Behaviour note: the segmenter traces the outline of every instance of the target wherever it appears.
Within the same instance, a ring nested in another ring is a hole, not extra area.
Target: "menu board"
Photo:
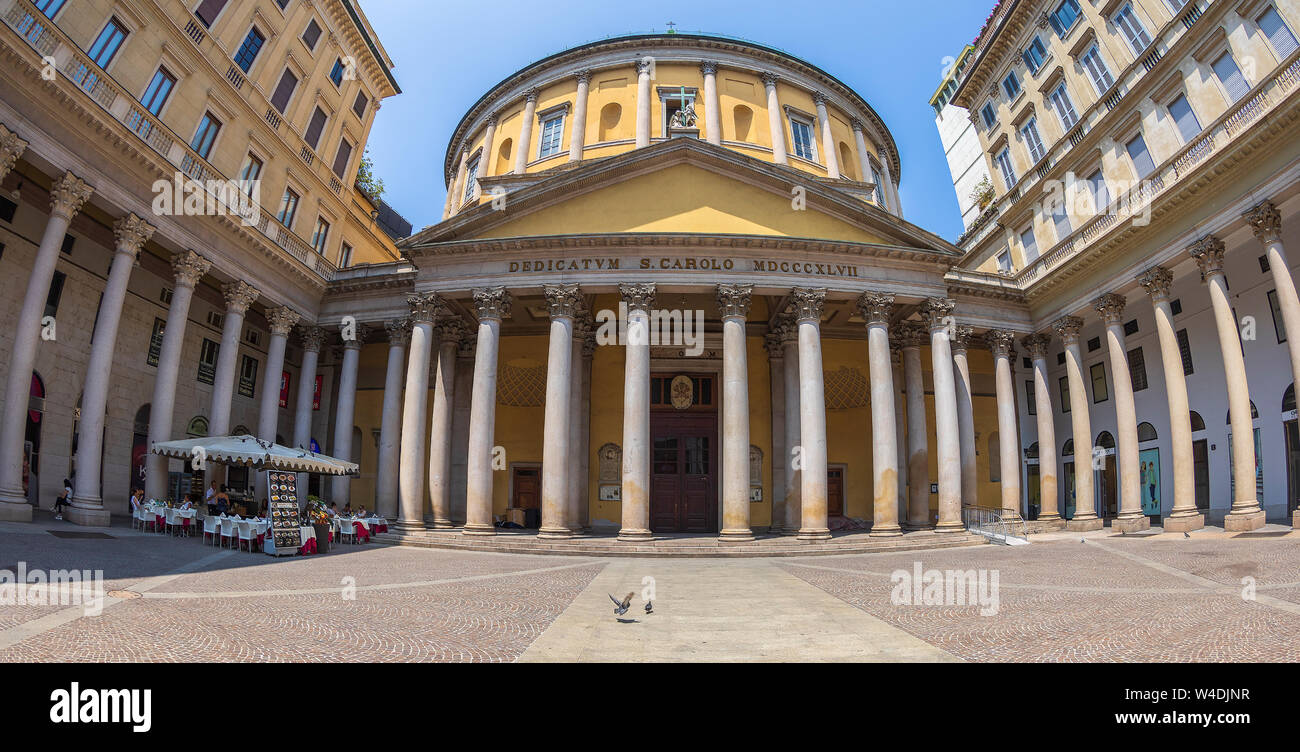
[[[271,531],[276,552],[295,553],[302,546],[295,473],[268,472],[269,500],[269,512],[271,516]]]

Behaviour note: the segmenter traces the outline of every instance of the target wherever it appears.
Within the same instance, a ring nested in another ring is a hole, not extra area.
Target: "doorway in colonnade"
[[[718,533],[717,469],[719,460],[718,431],[718,404],[720,400],[715,375],[658,373],[651,376],[651,452],[650,527],[653,533]]]
[[[1094,486],[1096,498],[1096,513],[1099,518],[1108,519],[1118,516],[1118,497],[1115,440],[1110,432],[1104,431],[1098,435],[1094,444],[1095,448],[1093,456]]]

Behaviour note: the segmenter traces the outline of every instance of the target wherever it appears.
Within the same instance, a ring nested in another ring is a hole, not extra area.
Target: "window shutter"
[[[298,82],[297,78],[290,70],[286,68],[276,88],[271,101],[276,110],[283,114],[294,91]]]
[[[344,138],[340,143],[333,166],[333,171],[340,179],[344,179],[344,174],[347,168],[353,148],[351,144]]]
[[[304,136],[305,140],[310,147],[314,150],[318,147],[320,138],[327,118],[325,113],[318,106],[314,112],[308,128]]]
[[[203,0],[199,7],[195,10],[195,14],[203,23],[206,27],[210,28],[212,24],[226,4],[227,0]]]
[[[1297,49],[1297,40],[1278,14],[1274,8],[1269,8],[1258,20],[1258,24],[1268,37],[1280,59],[1284,59]]]
[[[1231,102],[1237,102],[1249,92],[1249,86],[1240,71],[1230,53],[1225,53],[1214,62],[1212,67],[1218,77],[1223,84]]]

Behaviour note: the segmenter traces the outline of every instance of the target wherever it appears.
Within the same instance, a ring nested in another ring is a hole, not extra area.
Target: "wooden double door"
[[[651,459],[650,528],[655,533],[712,533],[718,531],[717,487],[718,445],[716,413],[678,413],[656,410],[651,415]]]

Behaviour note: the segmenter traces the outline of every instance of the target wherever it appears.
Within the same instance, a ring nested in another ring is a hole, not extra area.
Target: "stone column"
[[[532,134],[536,117],[536,105],[539,94],[538,88],[531,88],[525,92],[525,103],[515,157],[513,174],[525,174],[530,148]]]
[[[334,434],[331,450],[338,459],[351,462],[353,451],[352,442],[359,356],[369,330],[364,324],[357,324],[354,333],[344,332],[345,337],[352,333],[352,337],[344,339]],[[341,508],[350,504],[350,488],[352,480],[351,476],[332,476],[331,481],[331,501],[339,503]]]
[[[1093,440],[1090,424],[1089,403],[1079,344],[1079,335],[1084,320],[1073,316],[1067,316],[1055,321],[1052,325],[1062,339],[1065,347],[1067,375],[1070,399],[1070,411],[1074,448],[1075,514],[1066,525],[1068,530],[1078,532],[1103,529],[1104,521],[1095,514],[1096,504],[1093,482],[1092,450]]]
[[[587,123],[587,110],[589,95],[589,85],[592,73],[590,70],[583,69],[576,74],[577,90],[573,112],[570,140],[569,161],[574,162],[582,160],[585,146],[585,134]]]
[[[0,426],[0,521],[30,521],[32,511],[23,488],[22,465],[31,382],[37,347],[42,338],[44,310],[62,242],[73,218],[94,190],[70,171],[53,183],[50,192],[50,212],[27,284],[22,308],[16,323],[15,336],[9,358],[3,416]],[[5,155],[15,153],[12,139]]]
[[[649,540],[652,536],[649,526],[650,440],[649,399],[650,366],[649,337],[649,316],[655,301],[656,285],[648,283],[620,283],[620,293],[627,306],[622,471],[622,511],[621,528],[618,539],[622,541]]]
[[[277,307],[267,311],[270,334],[267,357],[263,376],[259,406],[257,435],[261,440],[275,443],[278,429],[279,407],[278,403],[288,335],[302,316],[288,307]]]
[[[935,528],[936,532],[965,532],[961,511],[961,480],[958,418],[952,357],[948,334],[953,325],[954,301],[946,298],[929,298],[922,305],[922,316],[926,319],[930,332],[935,410],[938,463],[938,520]]]
[[[902,354],[897,338],[891,337],[890,347],[891,351],[891,368],[894,382],[895,440],[897,455],[896,465],[899,469],[897,511],[897,516],[901,523],[908,519],[908,460],[906,434],[906,400],[903,391],[905,380]]]
[[[432,526],[436,529],[448,529],[454,527],[451,505],[451,491],[452,427],[454,407],[456,361],[465,326],[459,319],[448,316],[440,319],[437,325],[438,345],[430,434],[428,478]]]
[[[1117,444],[1119,467],[1120,508],[1118,516],[1111,526],[1125,532],[1131,532],[1150,529],[1150,520],[1143,513],[1141,503],[1141,483],[1135,402],[1123,328],[1123,314],[1126,302],[1124,297],[1116,294],[1106,294],[1094,301],[1093,305],[1106,325],[1108,358],[1112,368],[1113,395],[1117,419]]]
[[[860,180],[864,182],[869,182],[873,181],[869,154],[866,141],[864,124],[859,118],[851,118],[851,124],[859,159]],[[884,189],[882,185],[880,195],[885,195]],[[879,207],[888,211],[888,206]]]
[[[894,295],[886,293],[866,292],[858,298],[858,307],[867,325],[871,401],[873,476],[873,520],[870,535],[874,537],[894,537],[902,534],[898,522],[898,449],[896,439],[894,392],[889,341],[889,322],[894,310]]]
[[[1190,410],[1181,353],[1176,334],[1169,294],[1173,278],[1172,272],[1166,268],[1157,266],[1138,276],[1137,280],[1151,297],[1153,304],[1170,418],[1171,452],[1173,458],[1174,498],[1173,508],[1162,524],[1165,532],[1186,532],[1204,527],[1204,515],[1198,512],[1195,499],[1194,461],[1191,435]]]
[[[1001,509],[1003,519],[1010,522],[1021,521],[1020,446],[1018,434],[1018,420],[1010,360],[1013,355],[1015,336],[1012,331],[992,329],[984,334],[994,358],[996,396],[998,419],[1000,471]]]
[[[910,530],[929,529],[932,525],[929,506],[930,486],[927,423],[920,349],[928,337],[924,328],[911,322],[906,322],[897,328],[903,368],[906,393],[906,418],[908,498],[906,527]]]
[[[579,515],[584,532],[591,532],[590,515],[590,474],[589,469],[591,453],[590,447],[591,399],[591,380],[596,339],[595,332],[589,323],[588,329],[584,337],[582,356],[583,360],[581,389],[582,399],[582,413],[580,437],[581,466],[580,473]]]
[[[571,362],[569,428],[569,443],[572,460],[568,475],[568,491],[566,497],[565,523],[572,533],[581,534],[585,529],[586,487],[586,437],[588,430],[587,412],[589,408],[587,392],[589,385],[586,375],[587,362],[585,355],[591,327],[584,299],[583,305],[574,322],[574,336],[571,345]]]
[[[764,339],[765,348],[768,356],[770,387],[771,442],[772,468],[772,491],[771,518],[768,530],[769,534],[780,534],[784,526],[785,518],[785,462],[779,460],[787,454],[785,443],[785,412],[784,399],[785,391],[783,350],[776,326],[773,324]]]
[[[470,426],[467,455],[466,522],[463,532],[467,535],[495,535],[493,508],[494,429],[499,341],[501,320],[510,315],[511,299],[504,287],[474,289],[473,296],[479,319],[477,329],[471,403]]]
[[[705,137],[710,144],[720,145],[722,140],[722,123],[716,75],[718,67],[718,63],[714,61],[703,61],[700,67],[703,77],[703,90],[705,109]]]
[[[785,421],[784,461],[785,469],[785,514],[781,531],[785,535],[797,535],[802,523],[802,508],[801,503],[803,464],[799,455],[802,443],[799,332],[797,323],[790,317],[783,316],[777,329],[783,352],[783,378]]]
[[[299,377],[299,388],[296,396],[294,416],[293,447],[310,451],[315,379],[318,368],[319,354],[327,336],[326,330],[316,326],[301,328],[303,354]],[[309,479],[309,473],[298,473],[296,487],[303,490],[299,495],[300,506],[305,506]],[[394,515],[397,508],[394,503]],[[395,475],[396,467],[392,469]]]
[[[961,464],[961,489],[963,506],[978,506],[977,458],[973,410],[973,399],[968,354],[968,349],[973,333],[972,326],[958,325],[953,328],[951,340],[959,427],[959,440]]]
[[[25,152],[28,142],[18,137],[17,134],[0,125],[0,182],[4,179],[16,163],[17,159]]]
[[[467,171],[469,155],[468,149],[462,149],[460,156],[459,165],[455,180],[452,187],[451,204],[451,213],[454,214],[466,202],[465,195],[465,186],[468,175]]]
[[[238,351],[243,331],[243,325],[247,309],[260,295],[259,291],[244,281],[234,281],[224,285],[222,290],[226,303],[226,310],[220,347],[215,371],[209,423],[209,435],[218,437],[228,435],[230,430],[230,417],[234,387],[237,374]],[[224,478],[224,471],[216,466],[217,473]]]
[[[719,538],[724,542],[745,542],[754,540],[750,527],[749,468],[750,427],[746,327],[746,319],[751,303],[752,285],[717,285],[716,293],[723,329],[722,415],[723,419],[722,456],[722,493],[723,523]]]
[[[901,206],[891,172],[887,155],[881,155],[882,183],[883,181],[882,191],[888,205],[888,209],[897,216],[902,218]]]
[[[784,125],[777,90],[777,83],[779,78],[775,73],[763,72],[761,77],[765,87],[769,124],[775,164],[788,164],[788,150],[786,142]]]
[[[816,108],[818,121],[820,126],[824,155],[824,161],[829,177],[837,180],[840,176],[838,164],[838,156],[827,109],[825,95],[820,92],[814,92],[813,97]]]
[[[172,298],[169,308],[159,355],[150,412],[149,444],[171,440],[177,380],[188,316],[195,288],[199,281],[210,269],[211,263],[191,250],[175,255],[171,261],[175,276]],[[146,457],[146,497],[154,500],[167,497],[169,484],[169,458],[150,453]]]
[[[492,164],[492,160],[497,122],[497,114],[492,114],[486,121],[483,147],[480,156],[478,170],[478,177],[485,177],[489,175]],[[483,192],[481,181],[476,195],[481,197]]]
[[[641,148],[649,145],[651,134],[651,72],[655,62],[650,58],[644,58],[636,62],[638,81],[636,108],[635,135],[636,148]]]
[[[1034,377],[1034,401],[1039,452],[1039,467],[1041,507],[1038,520],[1056,522],[1062,518],[1059,512],[1058,464],[1057,460],[1054,415],[1048,371],[1047,359],[1051,336],[1045,333],[1034,333],[1023,338],[1022,343],[1031,355]]]
[[[399,514],[394,526],[404,532],[424,529],[423,520],[425,437],[429,372],[433,343],[433,325],[442,301],[438,295],[431,293],[408,295],[411,327],[401,428],[399,474]]]
[[[1273,280],[1286,331],[1300,333],[1300,303],[1281,237],[1281,215],[1271,201],[1264,201],[1245,215],[1254,233],[1263,246]],[[1293,383],[1300,383],[1300,334],[1293,336],[1288,333],[1287,344],[1290,358]],[[1300,527],[1300,506],[1292,514],[1293,527]]]
[[[827,488],[827,450],[824,381],[820,336],[820,321],[826,295],[826,288],[794,288],[790,296],[796,312],[799,349],[799,393],[801,440],[800,444],[803,463],[800,500],[801,504],[801,526],[798,533],[799,540],[829,540],[831,536],[828,525]]]
[[[1258,502],[1255,478],[1255,457],[1253,422],[1242,346],[1223,270],[1224,243],[1213,235],[1201,239],[1187,249],[1197,262],[1203,279],[1209,288],[1223,360],[1230,412],[1232,461],[1232,476],[1235,480],[1232,506],[1224,521],[1225,531],[1233,532],[1254,530],[1264,525],[1265,515]]]
[[[581,306],[582,294],[577,284],[544,285],[550,317],[550,330],[543,439],[543,463],[541,485],[542,521],[538,538],[567,538],[572,534],[565,517],[569,506],[570,440],[570,405],[572,394],[572,350],[574,318]]]
[[[110,514],[104,506],[100,487],[105,418],[111,373],[116,347],[116,340],[131,271],[141,248],[154,234],[155,228],[134,214],[129,214],[114,223],[115,251],[102,297],[91,343],[82,398],[78,446],[75,459],[77,471],[72,504],[66,518],[75,524],[100,526],[110,524]]]
[[[376,512],[389,520],[398,516],[398,488],[397,481],[400,469],[400,448],[403,411],[403,390],[405,359],[405,352],[411,337],[411,323],[409,319],[391,319],[384,324],[389,338],[389,349],[386,369],[384,393],[381,416],[381,431],[376,494]],[[303,410],[300,399],[299,411]],[[310,416],[310,401],[307,409]]]

